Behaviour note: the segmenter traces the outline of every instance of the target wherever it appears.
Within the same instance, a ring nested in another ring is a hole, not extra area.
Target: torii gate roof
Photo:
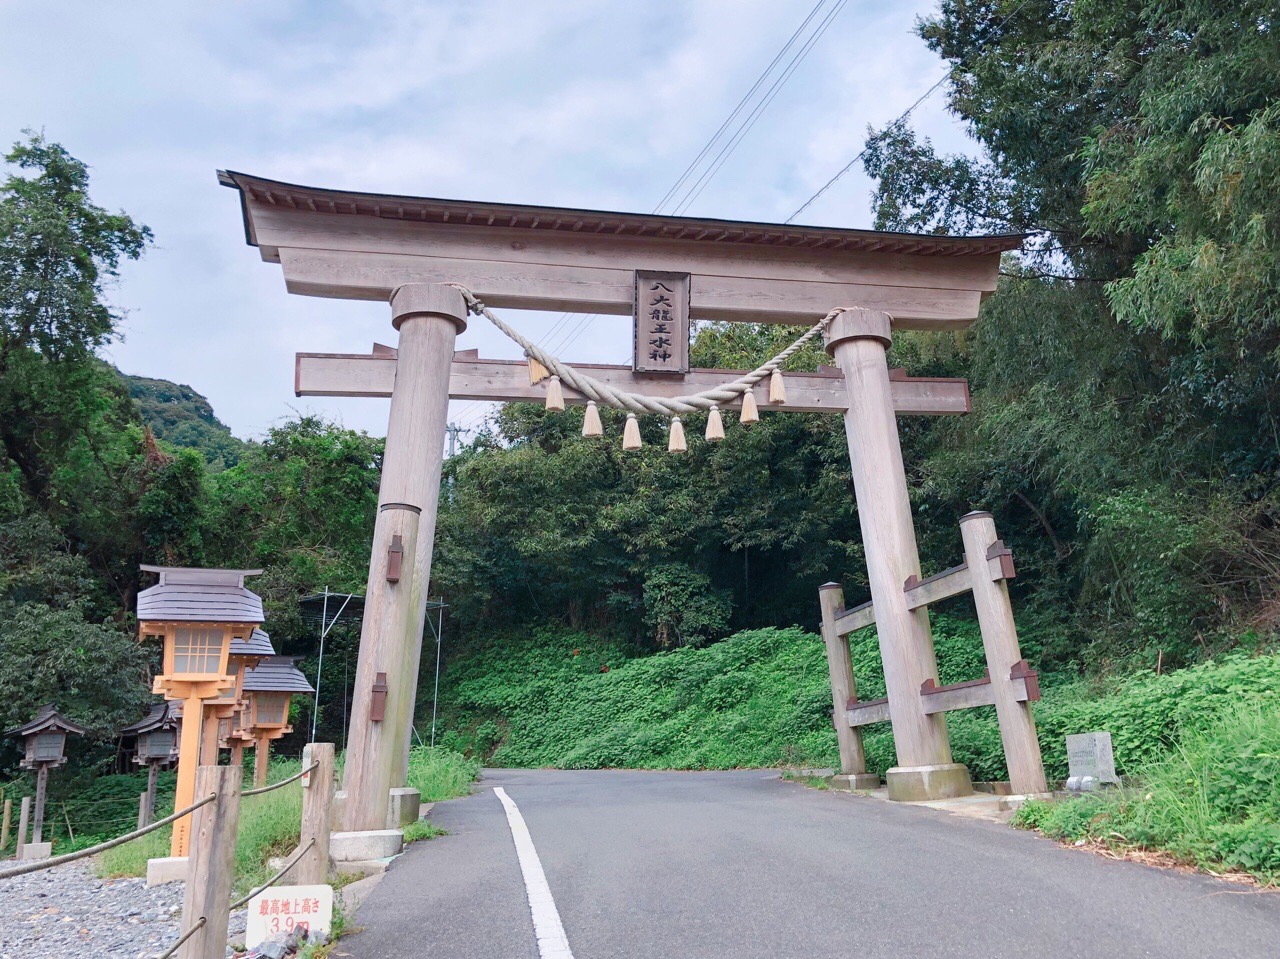
[[[954,328],[975,320],[981,301],[995,289],[1001,253],[1020,248],[1024,234],[954,237],[389,195],[295,185],[231,171],[218,171],[219,182],[240,192],[247,243],[259,247],[263,260],[281,263],[291,293],[355,299],[383,299],[404,282],[459,282],[493,307],[629,314],[632,310],[632,270],[665,270],[692,273],[692,314],[697,319],[790,323],[809,323],[833,307],[857,305],[887,311],[902,328]]]

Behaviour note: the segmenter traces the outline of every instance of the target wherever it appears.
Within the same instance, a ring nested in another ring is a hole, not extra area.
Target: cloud
[[[645,211],[652,210],[799,23],[811,5],[752,0],[672,0],[635,4],[577,0],[276,2],[64,4],[19,0],[0,7],[0,136],[16,137],[21,126],[38,126],[93,166],[95,199],[152,225],[158,243],[142,262],[128,266],[111,298],[128,312],[124,339],[110,354],[127,371],[183,381],[209,396],[217,412],[239,435],[258,435],[295,409],[316,409],[375,432],[385,428],[385,402],[296,400],[291,394],[294,351],[359,351],[394,337],[381,305],[287,296],[278,269],[244,246],[236,196],[214,182],[214,169],[227,167],[282,179],[363,190]],[[690,213],[738,218],[783,219],[862,146],[865,124],[883,125],[934,81],[943,66],[910,31],[915,16],[931,6],[852,0],[690,209]],[[561,322],[560,315],[526,314],[518,322],[533,335],[582,329],[567,351],[573,359],[618,361],[625,349],[626,323],[615,318]],[[857,169],[803,218],[842,225],[868,224],[867,184]],[[947,147],[964,141],[937,97],[918,113],[921,128]],[[474,322],[461,343],[493,356],[515,355],[503,336]]]

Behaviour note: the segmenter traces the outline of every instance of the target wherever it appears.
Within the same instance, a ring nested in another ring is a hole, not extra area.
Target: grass
[[[267,880],[273,873],[268,864],[270,858],[288,856],[298,845],[302,805],[302,783],[296,782],[270,792],[242,800],[235,860],[235,888],[240,895]],[[479,771],[479,764],[449,749],[420,747],[410,753],[409,785],[420,790],[425,801],[438,801],[467,794]],[[145,875],[147,860],[169,855],[171,829],[167,827],[103,853],[98,858],[98,873],[104,878]],[[272,761],[268,782],[277,782],[294,774],[301,768],[299,760]],[[431,838],[441,832],[429,823],[413,823],[406,831],[406,842]],[[166,808],[157,810],[158,817],[169,814],[173,809],[171,798]]]
[[[480,763],[452,750],[441,747],[431,747],[419,746],[410,751],[407,785],[419,790],[423,802],[436,802],[467,795],[471,785],[479,776]]]
[[[1163,853],[1176,861],[1214,872],[1243,872],[1267,884],[1280,884],[1280,712],[1254,704],[1224,713],[1206,729],[1189,731],[1164,761],[1153,762],[1136,772],[1134,787],[1053,802],[1031,802],[1020,808],[1013,822],[1060,840],[1098,842],[1118,850]]]
[[[435,826],[428,820],[421,819],[407,825],[404,829],[404,841],[406,845],[417,841],[431,839],[445,834],[445,831]]]
[[[246,798],[242,801],[235,859],[235,890],[242,894],[269,878],[272,873],[267,864],[270,857],[287,855],[298,845],[303,793],[299,781],[265,794]],[[98,874],[104,878],[145,875],[147,860],[169,855],[171,826],[107,851],[97,857]],[[268,782],[277,782],[299,771],[300,763],[296,760],[272,761]],[[172,812],[171,802],[167,808],[156,810],[159,817]]]

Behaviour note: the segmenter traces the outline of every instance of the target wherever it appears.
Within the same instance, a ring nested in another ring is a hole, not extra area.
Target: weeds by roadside
[[[1021,806],[1014,818],[1014,825],[1039,831],[1052,838],[1084,844],[1099,843],[1112,849],[1166,854],[1175,861],[1215,873],[1239,871],[1270,885],[1280,884],[1280,712],[1255,705],[1226,713],[1207,729],[1185,733],[1167,760],[1147,764],[1133,777],[1138,786],[1052,802],[1033,801]]]

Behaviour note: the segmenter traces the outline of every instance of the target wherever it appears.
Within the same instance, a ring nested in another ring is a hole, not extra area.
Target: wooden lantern
[[[197,766],[217,763],[217,720],[219,711],[214,703],[233,711],[237,704],[237,680],[244,666],[232,661],[232,648],[238,642],[249,644],[264,618],[261,598],[244,586],[244,579],[262,571],[143,566],[144,571],[158,574],[159,583],[139,594],[137,612],[141,638],[159,637],[163,644],[163,671],[155,679],[153,689],[168,700],[183,701],[175,808],[183,808],[193,801]],[[187,855],[191,816],[186,816],[174,823],[172,856]]]
[[[135,741],[134,763],[148,767],[148,777],[147,786],[140,805],[138,823],[139,829],[153,821],[156,793],[156,782],[158,770],[178,759],[178,732],[180,724],[177,708],[179,704],[166,701],[155,705],[145,718],[121,730],[121,737],[133,736]]]
[[[24,757],[20,763],[21,767],[36,770],[36,791],[33,814],[31,848],[41,847],[48,770],[66,763],[65,744],[67,735],[85,735],[87,729],[59,714],[54,704],[50,703],[42,707],[31,722],[6,732],[4,736],[24,739]],[[19,836],[19,846],[25,846],[25,836]],[[48,855],[47,849],[35,855]]]
[[[226,695],[205,704],[205,709],[201,751],[203,756],[213,757],[206,764],[215,763],[218,747],[230,748],[232,752],[232,764],[239,765],[242,761],[244,737],[240,735],[236,719],[247,705],[244,683],[245,673],[276,653],[268,634],[260,628],[254,628],[245,635],[234,635],[228,649],[228,672],[234,679],[234,687]]]
[[[295,666],[296,657],[272,656],[245,675],[244,688],[249,702],[241,716],[248,732],[255,741],[255,784],[264,785],[268,767],[270,742],[282,737],[292,730],[288,720],[292,696],[296,694],[314,695],[314,690],[306,678]]]

